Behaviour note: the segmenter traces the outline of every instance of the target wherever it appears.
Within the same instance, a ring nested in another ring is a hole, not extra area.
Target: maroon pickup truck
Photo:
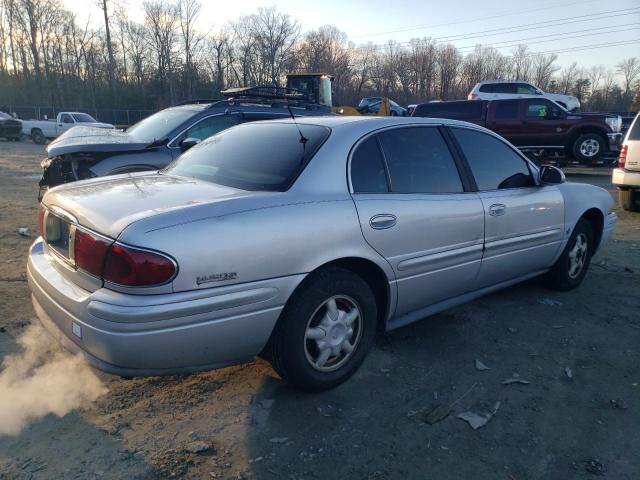
[[[523,99],[433,102],[417,105],[413,111],[411,116],[454,119],[465,121],[483,126],[502,136],[521,150],[536,153],[562,150],[567,157],[572,157],[583,163],[591,163],[607,152],[617,152],[621,136],[622,119],[616,115],[593,113],[570,113],[549,99],[521,98]]]

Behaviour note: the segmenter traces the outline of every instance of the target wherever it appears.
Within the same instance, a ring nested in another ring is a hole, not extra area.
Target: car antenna
[[[298,131],[300,136],[300,140],[299,140],[303,145],[303,150],[306,146],[306,144],[308,140],[303,134],[296,120],[293,112],[288,102],[286,102],[286,105],[292,119],[292,120],[296,127]]]

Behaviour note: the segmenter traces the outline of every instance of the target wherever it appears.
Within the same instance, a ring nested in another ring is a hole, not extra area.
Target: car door
[[[60,134],[68,130],[74,126],[75,125],[75,121],[74,120],[70,114],[62,114],[60,118],[60,122],[57,125],[57,133]]]
[[[536,99],[522,99],[522,103],[523,133],[520,145],[537,146],[553,146],[562,147],[566,141],[567,132],[571,126],[572,122],[568,121],[565,114],[562,109],[553,102],[543,98]]]
[[[564,208],[563,197],[556,186],[539,186],[533,175],[529,164],[523,156],[497,136],[477,130],[463,127],[451,127],[451,131],[457,141],[473,175],[484,209],[485,225],[484,252],[477,285],[480,288],[519,278],[546,269],[551,266],[561,245],[564,226]]]
[[[390,263],[396,276],[398,299],[395,315],[398,316],[465,292],[472,288],[479,270],[482,252],[484,217],[482,203],[476,194],[465,189],[455,161],[438,126],[404,126],[385,130],[361,140],[352,153],[350,167],[351,188],[364,236],[367,242]]]
[[[515,145],[524,145],[523,140],[524,131],[523,124],[523,120],[519,110],[520,104],[520,100],[499,100],[497,101],[489,102],[486,118],[487,118],[486,127],[509,141]]]

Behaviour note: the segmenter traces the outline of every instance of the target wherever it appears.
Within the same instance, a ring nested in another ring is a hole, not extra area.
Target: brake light
[[[100,277],[102,273],[105,257],[108,251],[109,247],[113,242],[105,238],[97,236],[83,230],[77,229],[75,234],[74,249],[74,259],[77,267],[95,276]]]
[[[44,234],[44,225],[45,209],[41,203],[38,205],[37,224],[37,228],[39,236],[43,236]]]
[[[104,263],[103,278],[106,281],[126,286],[148,286],[162,284],[167,282],[176,274],[176,267],[174,262],[164,255],[117,244],[113,244],[108,252]]]
[[[476,93],[470,93],[468,97],[469,100],[476,100],[478,98],[478,94]]]
[[[618,168],[624,168],[625,166],[628,148],[628,145],[625,144],[621,147],[618,160]]]

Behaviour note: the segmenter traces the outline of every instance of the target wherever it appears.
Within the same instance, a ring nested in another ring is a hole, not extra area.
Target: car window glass
[[[494,92],[497,93],[515,94],[516,92],[516,84],[512,83],[498,83],[493,85],[495,89]]]
[[[178,143],[187,138],[196,138],[202,140],[204,140],[226,129],[238,124],[240,119],[239,115],[218,115],[201,120],[189,128],[180,135],[175,143]]]
[[[537,117],[539,118],[556,117],[560,115],[560,109],[556,107],[550,102],[537,100],[527,102],[526,107],[525,116],[531,118]]]
[[[496,103],[495,116],[496,119],[516,119],[518,115],[518,103],[515,101],[508,101],[504,102],[500,101]]]
[[[484,84],[480,86],[479,91],[485,93],[495,93],[495,84]]]
[[[527,84],[522,83],[518,83],[516,87],[516,93],[521,94],[535,95],[536,93],[535,89],[531,86]]]
[[[379,134],[381,144],[391,180],[391,191],[395,193],[457,193],[463,191],[461,180],[452,156],[438,129],[434,127],[405,127],[386,131]]]
[[[66,114],[64,114],[63,116],[62,114],[61,121],[63,123],[74,123],[70,115]]]
[[[87,114],[81,113],[74,113],[76,114],[72,114],[73,118],[78,122],[85,123],[93,123],[97,121],[94,118]]]
[[[640,115],[638,115],[635,120],[632,127],[629,132],[628,136],[628,140],[640,140]]]
[[[141,141],[152,142],[156,140],[165,139],[172,131],[178,127],[188,119],[198,113],[200,109],[178,107],[163,110],[142,120],[125,131],[136,140]]]
[[[488,134],[474,130],[454,127],[450,129],[458,141],[468,162],[476,181],[479,191],[535,186],[535,182],[528,167],[523,158],[504,142]]]
[[[242,124],[234,128],[227,129],[211,137],[187,151],[165,169],[163,173],[194,178],[239,189],[255,191],[282,191],[287,190],[330,134],[330,129],[318,125],[260,122]],[[301,144],[300,138],[301,133],[307,141]]]
[[[413,116],[418,117],[446,118],[450,119],[473,120],[478,120],[482,119],[483,107],[486,103],[482,101],[455,101],[451,102],[436,102],[418,105],[414,111]]]
[[[354,193],[384,193],[388,192],[388,185],[382,157],[375,137],[373,135],[358,145],[352,156],[351,163],[351,180]]]

